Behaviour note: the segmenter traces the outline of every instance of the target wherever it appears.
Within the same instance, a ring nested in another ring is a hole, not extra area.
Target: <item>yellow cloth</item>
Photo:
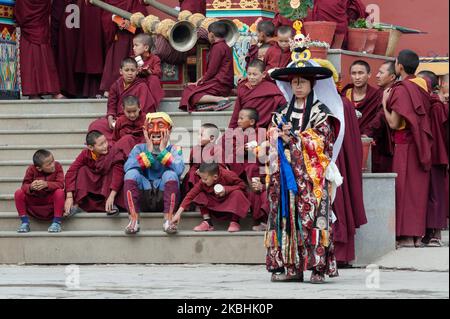
[[[171,118],[167,113],[163,112],[156,112],[154,113],[148,113],[146,117],[146,121],[149,122],[153,120],[154,119],[161,118],[165,121],[172,127],[173,127],[173,122]]]

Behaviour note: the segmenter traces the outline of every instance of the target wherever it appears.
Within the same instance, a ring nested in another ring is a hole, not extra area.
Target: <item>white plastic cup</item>
[[[214,186],[214,190],[216,194],[217,195],[221,194],[224,190],[225,192],[225,188],[220,184],[218,184]]]

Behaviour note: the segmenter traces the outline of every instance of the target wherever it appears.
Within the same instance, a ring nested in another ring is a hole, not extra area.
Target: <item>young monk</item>
[[[398,174],[396,181],[396,233],[398,241],[398,247],[420,247],[422,238],[425,234],[427,205],[429,192],[430,174],[432,163],[432,147],[433,137],[428,112],[431,107],[426,81],[415,76],[416,71],[420,63],[418,55],[410,50],[404,50],[399,53],[396,62],[396,73],[401,77],[402,81],[398,82],[390,89],[384,92],[383,101],[383,107],[388,124],[394,131],[394,138],[395,146],[393,162],[393,172]]]
[[[33,156],[33,164],[28,167],[22,183],[22,187],[17,190],[14,195],[15,203],[21,221],[21,225],[17,231],[20,233],[26,233],[30,232],[30,224],[28,215],[41,220],[54,220],[48,229],[48,232],[53,233],[61,232],[61,223],[64,207],[64,174],[61,164],[55,161],[51,152],[47,150],[42,149],[35,152]]]
[[[124,114],[117,119],[113,134],[113,141],[117,149],[123,152],[124,158],[127,158],[130,152],[135,145],[142,143],[145,141],[143,133],[143,129],[145,122],[146,115],[141,110],[138,98],[134,96],[126,96],[123,101],[123,110]]]
[[[233,55],[232,50],[225,41],[226,31],[226,25],[219,21],[211,24],[208,28],[208,35],[211,46],[208,59],[207,70],[204,76],[195,83],[188,85],[183,93],[180,104],[180,109],[189,112],[196,110],[196,106],[200,104],[216,104],[216,110],[222,110],[231,106],[233,102],[230,102],[228,97],[234,86],[234,76]]]
[[[119,211],[119,207],[124,208],[122,192],[123,180],[124,175],[123,168],[123,162],[115,159],[115,151],[111,149],[105,136],[100,131],[90,131],[86,137],[86,142],[87,148],[81,152],[72,164],[66,174],[65,180],[67,197],[65,204],[65,216],[70,217],[83,211],[90,212],[106,212],[110,215],[116,215]]]
[[[147,80],[148,86],[157,106],[159,105],[165,94],[161,86],[162,71],[161,68],[161,62],[159,57],[151,53],[151,49],[153,46],[153,42],[151,36],[147,34],[141,33],[134,37],[133,42],[133,50],[136,60],[142,61],[138,64],[138,76]]]
[[[287,102],[279,88],[272,82],[265,79],[265,66],[263,62],[259,60],[255,60],[250,63],[247,73],[247,79],[243,81],[238,85],[237,94],[237,99],[234,108],[233,114],[229,124],[229,128],[237,128],[239,112],[245,108],[254,108],[259,115],[259,118],[255,125],[256,128],[266,128],[271,122],[272,113],[281,106],[285,106]]]
[[[266,70],[265,71],[269,73],[269,71],[278,68],[285,68],[291,61],[290,41],[292,40],[293,34],[293,29],[288,26],[281,26],[277,32],[277,42],[273,44],[271,48],[269,48],[265,56],[264,62],[266,66]]]
[[[245,59],[247,63],[247,66],[254,60],[259,58],[260,53],[259,52],[262,47],[267,45],[270,46],[276,43],[276,29],[274,25],[271,21],[262,21],[257,24],[257,29],[258,37],[256,42],[252,44],[247,55]]]
[[[223,218],[232,218],[227,232],[236,232],[240,231],[240,226],[239,222],[240,218],[245,218],[250,208],[250,203],[246,195],[246,185],[236,174],[221,167],[216,163],[204,163],[200,165],[199,174],[201,179],[188,194],[181,204],[177,212],[172,219],[172,223],[177,224],[180,220],[181,214],[193,203],[200,207],[203,221],[193,229],[197,232],[214,231],[214,227],[210,217],[213,215]]]
[[[199,143],[191,150],[189,163],[190,167],[188,172],[184,178],[181,188],[182,194],[182,198],[184,198],[200,179],[198,175],[198,170],[201,163],[205,162],[209,162],[215,159],[216,150],[218,145],[216,143],[220,135],[220,131],[218,127],[214,124],[206,123],[201,126],[199,133]]]
[[[23,0],[16,3],[14,11],[17,23],[21,30],[20,53],[21,75],[22,95],[28,96],[32,99],[38,99],[44,95],[52,95],[56,98],[60,98],[64,97],[60,93],[60,84],[56,67],[54,57],[50,43],[50,27],[51,1],[43,1]]]
[[[266,230],[269,207],[265,185],[260,182],[265,180],[265,174],[260,173],[264,170],[264,164],[261,164],[254,151],[261,142],[258,137],[257,125],[259,118],[259,114],[254,108],[245,108],[240,110],[237,123],[239,127],[233,136],[234,148],[233,152],[235,156],[230,161],[228,156],[226,162],[232,171],[235,172],[240,178],[246,182],[250,190],[248,193],[252,209],[252,214],[255,226],[252,229],[256,231],[262,231]]]
[[[127,19],[123,25],[119,26],[112,20],[112,13],[103,10],[102,18],[103,32],[105,44],[105,47],[107,51],[100,90],[107,92],[119,76],[119,70],[122,60],[132,54],[132,43],[134,34],[127,30],[128,26],[130,26],[130,22]],[[114,6],[132,13],[140,12],[145,15],[147,15],[146,7],[142,0],[106,0],[107,3]]]
[[[139,98],[139,104],[143,113],[147,113],[156,112],[156,104],[154,99],[145,80],[137,77],[138,66],[136,61],[131,58],[127,58],[122,61],[120,72],[121,77],[111,86],[108,101],[106,118],[94,121],[89,127],[89,131],[96,130],[104,134],[111,144],[113,131],[117,118],[123,114],[123,99],[127,96],[132,95]]]

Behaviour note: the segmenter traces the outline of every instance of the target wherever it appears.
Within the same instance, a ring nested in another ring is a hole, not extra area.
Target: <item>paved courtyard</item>
[[[324,285],[312,285],[308,283],[271,283],[268,274],[263,266],[219,265],[95,265],[93,266],[0,266],[0,298],[160,298],[164,299],[181,298],[312,298],[449,298],[449,271],[415,271],[364,269],[341,269],[339,278],[331,279]],[[309,272],[305,278],[309,279]]]

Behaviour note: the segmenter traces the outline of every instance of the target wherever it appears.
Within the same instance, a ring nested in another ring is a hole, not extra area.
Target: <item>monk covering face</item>
[[[153,144],[158,146],[161,145],[164,136],[167,136],[171,131],[172,127],[172,123],[170,123],[165,119],[162,117],[151,117],[151,113],[147,117],[146,129],[147,129],[148,136]]]

